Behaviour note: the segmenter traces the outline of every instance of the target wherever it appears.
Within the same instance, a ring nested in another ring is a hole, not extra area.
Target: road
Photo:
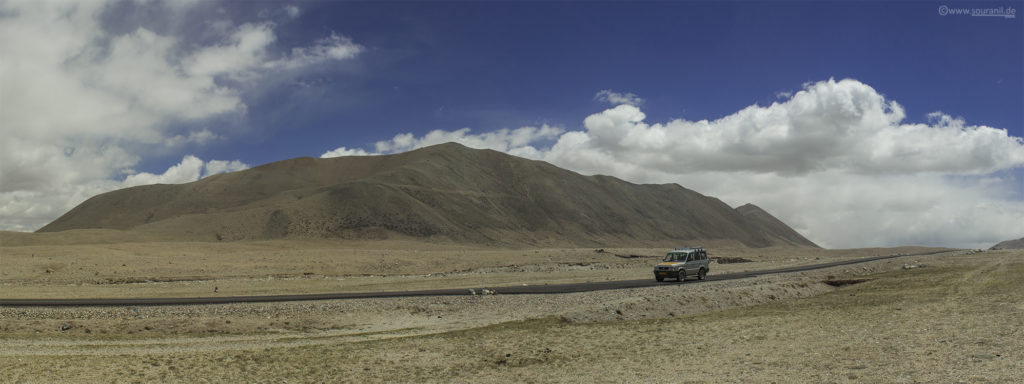
[[[430,290],[307,294],[249,296],[196,297],[174,298],[88,298],[66,299],[0,299],[0,306],[35,306],[56,307],[79,306],[131,306],[217,304],[350,299],[431,296],[456,296],[474,294],[467,288]],[[553,294],[660,286],[668,284],[685,284],[697,282],[693,280],[685,282],[655,282],[653,276],[647,279],[592,282],[563,284],[493,287],[488,287],[501,295],[518,294]],[[903,255],[887,255],[792,267],[711,275],[706,276],[708,281],[716,281],[740,279],[766,275],[807,271],[895,258],[900,257],[933,255],[953,251],[940,251]],[[480,294],[484,288],[476,288],[472,290]]]

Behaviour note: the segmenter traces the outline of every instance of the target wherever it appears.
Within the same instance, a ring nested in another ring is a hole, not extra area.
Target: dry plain
[[[546,295],[492,295],[179,306],[41,308],[0,307],[0,368],[9,382],[1013,382],[1024,375],[1024,303],[1024,253],[1019,251],[951,252],[937,255],[891,259],[821,270],[725,281],[671,283],[652,288]],[[6,237],[0,249],[0,297],[165,297],[495,287],[514,285],[647,278],[663,247],[596,250],[592,248],[494,249],[396,240],[391,242],[291,241],[212,243],[111,242],[97,243],[38,241]],[[752,262],[713,265],[712,274],[929,250],[924,248],[829,250],[806,248],[754,248],[714,241],[705,243],[716,257],[744,258]]]

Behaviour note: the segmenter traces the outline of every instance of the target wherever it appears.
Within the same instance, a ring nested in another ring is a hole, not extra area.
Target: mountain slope
[[[484,244],[563,245],[603,245],[676,242],[704,239],[732,239],[754,247],[782,244],[814,245],[775,219],[751,218],[717,200],[676,185],[637,185],[608,176],[584,176],[543,162],[524,159],[489,150],[474,150],[452,142],[395,155],[322,159],[300,158],[272,163],[239,172],[217,175],[188,184],[138,186],[95,196],[38,231],[45,232],[87,228],[108,228],[137,231],[174,240],[229,240],[298,237],[383,238],[394,234]]]
[[[1003,241],[990,248],[990,250],[1011,249],[1024,249],[1024,238],[1019,238],[1021,239]]]
[[[764,234],[770,238],[776,239],[781,242],[795,245],[815,247],[818,245],[805,238],[796,231],[772,215],[760,208],[752,204],[747,204],[736,208],[738,212],[748,219],[750,224],[755,226]]]

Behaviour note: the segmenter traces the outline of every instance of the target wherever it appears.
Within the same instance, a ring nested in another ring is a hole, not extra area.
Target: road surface
[[[39,306],[54,307],[77,306],[131,306],[215,304],[323,300],[377,298],[402,297],[472,295],[471,290],[467,288],[430,290],[309,294],[246,296],[197,297],[173,298],[87,298],[65,299],[0,299],[0,306]],[[656,282],[653,276],[647,279],[607,281],[562,284],[495,287],[487,287],[500,295],[519,294],[553,294],[659,286],[669,284],[684,284],[697,282],[693,280],[686,282]],[[711,275],[706,276],[708,281],[716,281],[740,279],[766,275],[807,271],[901,257],[933,255],[952,251],[945,250],[940,251],[903,255],[898,254],[855,259],[818,264],[763,270]],[[480,294],[484,288],[476,288],[472,290]]]

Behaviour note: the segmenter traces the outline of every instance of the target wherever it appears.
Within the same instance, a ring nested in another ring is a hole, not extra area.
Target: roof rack
[[[673,250],[680,250],[693,249],[697,250],[699,249],[703,249],[703,247],[701,246],[687,246],[683,247],[677,247]]]

